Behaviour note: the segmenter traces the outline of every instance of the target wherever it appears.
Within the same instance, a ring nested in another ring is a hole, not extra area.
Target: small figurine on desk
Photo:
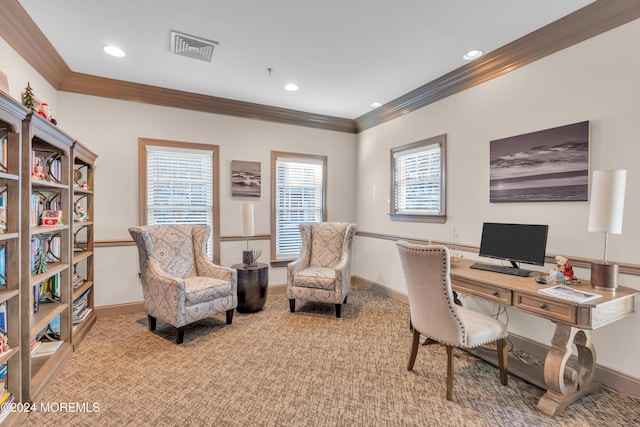
[[[555,283],[580,284],[574,273],[571,264],[568,259],[562,256],[556,256],[556,269],[552,270],[547,280]]]

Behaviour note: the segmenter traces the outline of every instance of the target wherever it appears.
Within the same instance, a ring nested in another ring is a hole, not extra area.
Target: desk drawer
[[[511,306],[511,291],[507,289],[499,287],[475,282],[471,283],[466,283],[464,280],[457,279],[452,279],[452,287],[455,291],[466,294],[481,297],[504,305]]]
[[[514,292],[514,302],[513,307],[521,310],[530,312],[552,320],[556,320],[570,324],[576,324],[577,314],[577,306],[563,303],[558,301],[553,301],[548,298],[542,298],[526,294]]]

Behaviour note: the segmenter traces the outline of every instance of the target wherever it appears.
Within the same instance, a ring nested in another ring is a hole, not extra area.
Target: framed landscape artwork
[[[573,124],[502,139],[490,141],[490,202],[588,201],[589,122],[585,121]]]
[[[231,191],[233,197],[260,197],[261,193],[261,163],[259,162],[233,160],[231,163]]]

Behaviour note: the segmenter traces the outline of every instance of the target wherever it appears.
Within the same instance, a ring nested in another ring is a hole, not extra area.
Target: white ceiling
[[[370,111],[372,102],[386,103],[465,64],[462,55],[471,48],[490,52],[592,2],[592,0],[447,0],[143,0],[118,0],[98,1],[76,0],[18,0],[71,69],[75,72],[236,100],[350,119],[354,119]],[[218,42],[211,63],[170,53],[170,33],[171,29]],[[126,58],[113,58],[102,52],[102,46],[115,43],[127,52]],[[288,82],[294,82],[301,87],[297,92],[287,92],[282,87]]]

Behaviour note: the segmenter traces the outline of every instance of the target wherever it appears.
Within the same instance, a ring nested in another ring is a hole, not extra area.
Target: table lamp
[[[259,251],[249,250],[249,237],[255,235],[254,228],[254,205],[250,203],[242,204],[242,212],[241,235],[247,237],[246,244],[246,250],[243,251],[242,256],[242,261],[245,266],[253,266],[257,265],[256,261],[260,255]]]
[[[604,258],[602,263],[591,262],[591,283],[594,288],[614,291],[617,287],[618,265],[609,263],[607,257],[608,233],[621,234],[627,170],[597,170],[593,172],[592,179],[588,231],[593,232],[604,232],[605,237],[604,248]]]

